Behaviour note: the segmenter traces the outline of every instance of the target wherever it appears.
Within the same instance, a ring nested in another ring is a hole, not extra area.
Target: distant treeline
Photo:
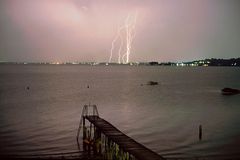
[[[206,60],[210,62],[209,65],[210,66],[240,66],[240,58],[235,58],[237,59],[234,58],[230,59],[208,59]]]
[[[240,58],[223,59],[222,59],[210,58],[212,59],[198,60],[187,62],[183,62],[179,63],[171,62],[160,63],[156,62],[149,62],[149,65],[154,65],[171,66],[240,66]]]

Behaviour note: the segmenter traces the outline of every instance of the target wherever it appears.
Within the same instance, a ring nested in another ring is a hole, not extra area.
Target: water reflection
[[[240,71],[233,68],[218,68],[212,67],[204,68],[200,67],[192,68],[158,67],[153,67],[101,66],[97,67],[83,66],[13,66],[1,66],[0,71],[0,110],[0,153],[29,154],[49,154],[63,152],[74,152],[79,150],[76,144],[76,134],[82,107],[86,103],[97,104],[101,116],[130,136],[157,152],[171,158],[175,157],[213,155],[237,155],[239,148],[239,136],[240,130],[239,126],[240,120],[238,114],[240,110],[239,106],[240,102],[239,96],[225,97],[221,95],[219,90],[225,86],[230,86],[236,88],[240,88],[239,80]],[[140,85],[152,80],[162,84],[154,86]],[[198,132],[200,123],[203,127],[202,141],[199,141]],[[26,85],[30,85],[30,90],[26,90]]]

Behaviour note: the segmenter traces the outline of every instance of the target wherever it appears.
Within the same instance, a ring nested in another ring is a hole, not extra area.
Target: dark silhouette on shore
[[[239,67],[240,65],[240,58],[223,59],[220,59],[212,58],[210,59],[198,60],[186,62],[182,62],[181,65],[184,66],[224,66]],[[157,62],[149,62],[149,65],[153,65],[168,66],[178,66],[179,63],[171,62],[161,63],[157,64]]]

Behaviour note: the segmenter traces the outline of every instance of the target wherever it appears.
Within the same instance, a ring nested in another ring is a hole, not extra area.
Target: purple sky
[[[137,10],[138,14],[135,39],[133,40],[130,61],[183,61],[208,58],[225,58],[240,57],[240,0],[118,0],[17,0],[0,0],[0,61],[28,61],[32,62],[49,61],[108,61],[111,47],[111,43],[117,31],[118,25],[123,23],[128,14],[132,14]],[[117,62],[117,50],[112,59]]]

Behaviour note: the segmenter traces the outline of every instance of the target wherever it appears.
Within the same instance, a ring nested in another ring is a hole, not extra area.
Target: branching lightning
[[[118,27],[117,33],[113,40],[111,44],[111,48],[110,52],[109,63],[111,63],[115,46],[115,43],[120,40],[120,42],[118,50],[118,63],[121,64],[121,63],[125,64],[129,63],[133,39],[134,39],[136,34],[135,29],[137,17],[138,14],[136,10],[135,14],[131,15],[130,14],[126,17],[124,25]],[[123,49],[123,45],[125,45],[124,50]],[[125,35],[125,39],[124,37]]]

